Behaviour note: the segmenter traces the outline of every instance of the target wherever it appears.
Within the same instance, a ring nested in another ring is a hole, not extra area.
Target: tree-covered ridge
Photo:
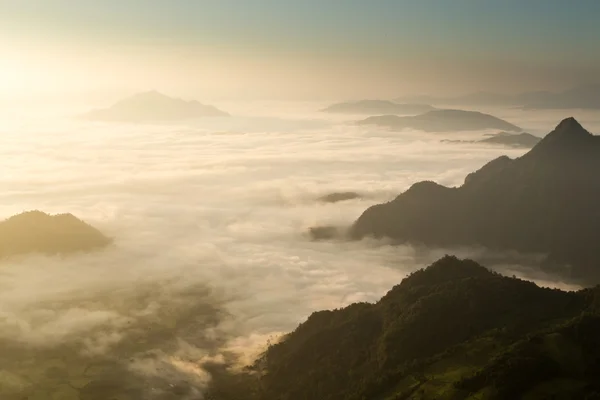
[[[82,251],[88,251],[104,247],[111,243],[111,239],[102,234],[99,230],[80,220],[71,214],[64,214],[50,215],[40,211],[27,211],[0,222],[0,257],[7,257],[30,253],[55,254],[64,254]]]
[[[600,352],[597,339],[600,335],[600,317],[597,313],[599,294],[598,288],[569,292],[539,287],[531,282],[499,275],[472,261],[446,256],[429,267],[411,274],[374,304],[358,303],[339,310],[316,312],[278,343],[271,346],[254,366],[257,394],[255,398],[265,400],[345,399],[375,400],[424,399],[494,399],[517,398],[543,399],[549,388],[570,398],[573,393],[589,395],[597,390],[593,378],[600,370]]]

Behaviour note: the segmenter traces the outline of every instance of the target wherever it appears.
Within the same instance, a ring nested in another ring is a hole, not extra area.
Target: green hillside
[[[225,384],[230,378],[221,377],[215,380],[211,394],[214,399],[306,400],[310,399],[381,400],[424,399],[472,400],[520,398],[527,399],[590,399],[600,396],[600,387],[597,382],[600,375],[600,316],[596,312],[600,303],[598,289],[569,292],[539,287],[530,282],[497,274],[471,261],[447,256],[425,269],[415,272],[392,289],[376,304],[354,304],[342,309],[316,312],[278,343],[269,348],[244,379],[238,375],[235,384]]]

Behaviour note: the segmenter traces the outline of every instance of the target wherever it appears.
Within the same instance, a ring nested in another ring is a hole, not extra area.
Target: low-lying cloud
[[[330,121],[325,125],[304,124],[294,131],[260,130],[260,120],[245,119],[233,127],[247,134],[223,134],[203,126],[138,126],[59,121],[28,125],[4,135],[0,153],[4,161],[0,213],[3,218],[31,208],[51,212],[71,212],[115,238],[114,245],[103,251],[63,258],[34,256],[2,261],[0,265],[0,347],[4,351],[0,369],[0,397],[9,399],[44,391],[63,398],[101,399],[120,391],[150,399],[200,399],[211,378],[204,366],[212,364],[233,366],[250,362],[262,349],[268,339],[290,330],[315,310],[340,307],[356,301],[375,301],[410,271],[425,266],[447,250],[423,250],[406,246],[393,247],[380,242],[311,242],[305,234],[311,225],[348,225],[369,205],[389,200],[416,181],[428,179],[447,185],[460,185],[466,175],[499,155],[519,156],[524,150],[441,144],[440,137],[416,132],[395,133]],[[360,198],[329,205],[318,200],[321,195],[349,190],[365,195]],[[527,274],[521,261],[497,266],[504,271]],[[462,253],[480,254],[468,249]]]

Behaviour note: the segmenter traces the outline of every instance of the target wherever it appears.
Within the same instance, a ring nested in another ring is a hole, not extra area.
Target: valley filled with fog
[[[311,241],[308,228],[321,225],[348,226],[370,205],[391,200],[417,181],[431,180],[447,186],[460,186],[467,175],[500,155],[519,157],[528,150],[473,144],[441,143],[443,139],[478,139],[488,132],[428,133],[415,131],[393,132],[375,127],[353,125],[359,117],[318,113],[325,104],[311,103],[218,104],[233,116],[155,124],[130,124],[86,121],[75,118],[83,107],[50,107],[39,110],[5,108],[0,119],[2,171],[0,175],[0,220],[23,211],[38,209],[50,213],[70,212],[115,239],[105,250],[66,257],[33,255],[3,260],[0,264],[0,346],[7,354],[0,363],[0,397],[26,393],[32,398],[54,391],[57,399],[92,399],[104,389],[91,390],[84,396],[80,392],[95,382],[109,388],[112,374],[130,374],[145,383],[143,398],[169,398],[173,385],[186,382],[178,398],[197,398],[210,378],[204,364],[248,365],[268,342],[293,329],[315,310],[340,308],[354,302],[376,301],[409,273],[427,265],[450,250],[388,245],[380,241]],[[541,137],[573,112],[478,108],[522,127],[526,131]],[[533,273],[526,257],[520,261],[488,263],[489,268],[535,280],[544,285],[570,289],[578,286]],[[593,133],[600,132],[600,115],[577,110],[574,116]],[[334,203],[320,202],[320,196],[346,191],[356,192],[360,198]],[[451,249],[453,254],[483,258],[484,249]]]

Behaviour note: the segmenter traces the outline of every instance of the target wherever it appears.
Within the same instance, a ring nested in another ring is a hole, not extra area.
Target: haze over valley
[[[271,338],[292,329],[314,310],[336,308],[357,301],[375,301],[406,274],[430,263],[450,249],[390,246],[384,242],[312,241],[307,232],[312,225],[350,225],[369,205],[390,200],[417,181],[430,180],[449,186],[461,185],[466,175],[503,154],[519,158],[527,150],[481,147],[471,144],[447,144],[417,131],[391,132],[385,129],[350,125],[331,119],[308,129],[305,123],[321,117],[316,106],[312,117],[306,117],[302,104],[297,118],[271,104],[273,117],[231,117],[231,127],[210,128],[210,121],[164,125],[98,123],[76,120],[68,110],[37,122],[34,117],[18,128],[3,128],[5,169],[2,214],[7,218],[22,211],[38,209],[51,213],[70,212],[112,238],[112,244],[103,250],[62,256],[23,255],[2,261],[3,340],[27,345],[44,355],[56,346],[72,346],[82,359],[69,366],[53,359],[52,366],[63,370],[59,378],[44,378],[44,367],[27,379],[27,361],[20,356],[3,360],[11,385],[4,393],[47,391],[53,386],[72,397],[75,393],[66,383],[82,388],[96,380],[108,379],[100,366],[96,375],[82,375],[76,370],[99,354],[135,375],[128,360],[166,363],[174,357],[218,357],[231,348],[247,359]],[[557,287],[572,288],[578,285],[535,270],[537,260],[488,256],[483,249],[459,248],[451,252],[493,262],[489,266]],[[532,131],[540,132],[556,122],[520,112],[498,110]],[[127,342],[139,336],[141,328],[168,332],[130,350]],[[335,192],[359,193],[359,198],[333,203],[323,202],[321,198]],[[166,311],[179,327],[173,333],[162,325],[175,323],[160,319]],[[583,113],[583,120],[600,129],[599,121]],[[272,129],[271,121],[288,121],[285,128]],[[206,332],[218,332],[219,340],[203,338]],[[200,307],[210,310],[188,316]]]
[[[600,119],[597,78],[600,67],[584,37],[556,33],[552,58],[546,43],[527,30],[522,41],[489,19],[489,6],[458,7],[489,23],[486,31],[443,5],[446,15],[415,3],[334,6],[314,2],[247,5],[236,1],[199,5],[177,0],[168,5],[108,1],[101,5],[54,0],[29,6],[8,3],[0,19],[1,42],[7,48],[0,59],[0,186],[0,399],[13,400],[338,400],[547,398],[549,392],[565,399],[599,395],[597,338],[600,334],[600,258],[596,248]],[[596,29],[590,12],[580,11],[576,25]],[[545,30],[528,6],[523,11],[539,30]],[[460,27],[467,23],[480,33],[466,38]],[[497,12],[514,16],[514,6],[499,5]],[[545,23],[556,23],[556,16],[547,14]]]

